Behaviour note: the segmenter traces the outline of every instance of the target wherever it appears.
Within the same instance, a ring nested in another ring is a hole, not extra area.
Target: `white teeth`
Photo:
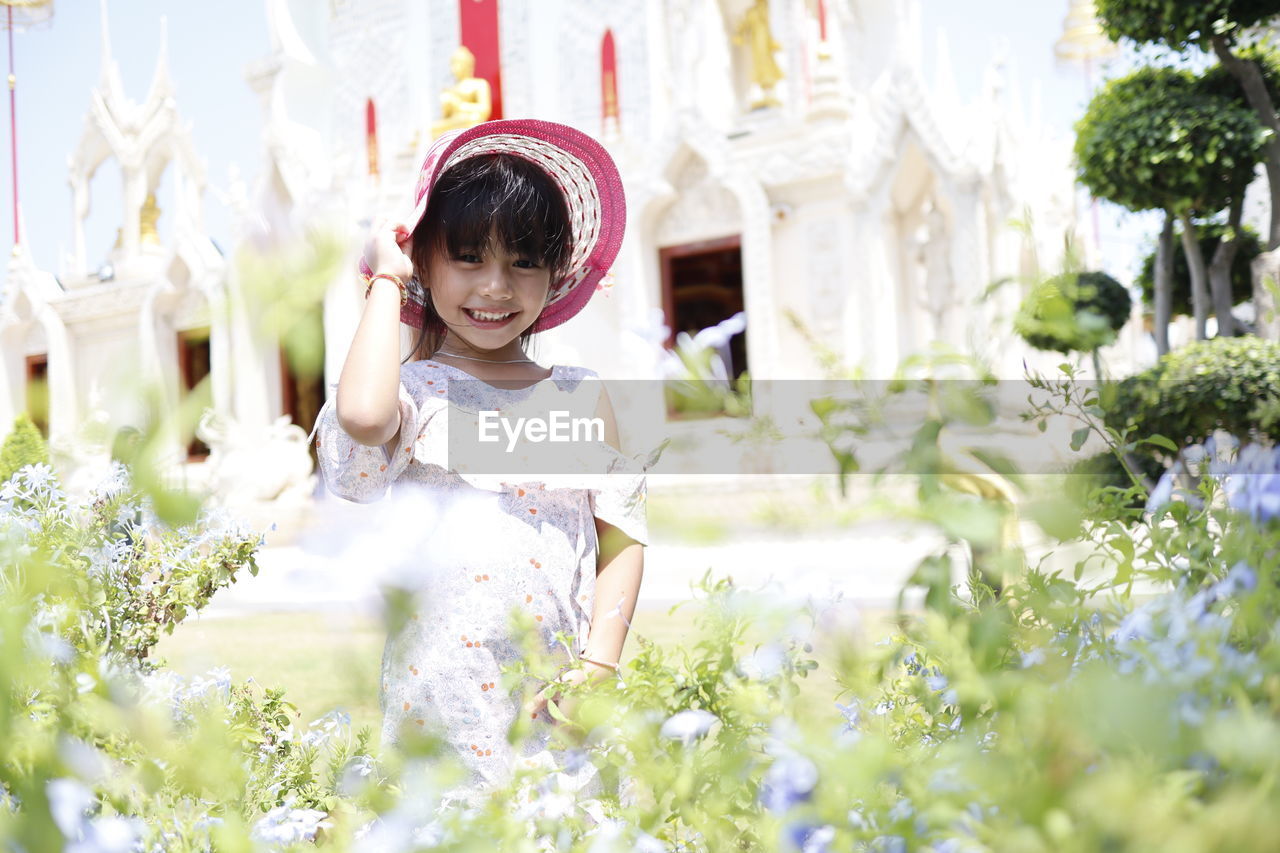
[[[495,314],[477,311],[468,309],[470,314],[477,319],[488,321],[500,321],[512,315],[511,313]]]

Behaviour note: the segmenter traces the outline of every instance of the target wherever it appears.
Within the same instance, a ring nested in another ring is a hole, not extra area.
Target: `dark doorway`
[[[682,331],[692,335],[701,330],[715,325],[744,309],[740,235],[725,238],[660,249],[660,262],[662,273],[664,310],[672,332],[667,346],[674,347],[676,334]],[[746,331],[730,338],[727,353],[722,353],[729,378],[736,378],[748,367],[746,359]]]
[[[191,423],[192,437],[187,447],[188,461],[201,461],[207,458],[210,452],[209,447],[194,434],[194,426],[198,421],[200,413],[211,404],[211,390],[206,380],[211,371],[210,333],[208,327],[199,329],[186,330],[177,332],[180,386],[184,400],[194,393],[201,397],[195,410],[195,420]]]
[[[48,437],[49,394],[48,387],[48,354],[39,354],[26,357],[25,407],[28,415],[44,437]]]

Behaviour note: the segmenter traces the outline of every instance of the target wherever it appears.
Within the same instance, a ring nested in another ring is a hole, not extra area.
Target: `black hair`
[[[418,284],[415,294],[424,304],[422,331],[408,359],[427,358],[442,345],[447,329],[432,304],[425,282],[432,258],[443,252],[449,258],[467,251],[487,250],[495,242],[512,255],[535,259],[548,270],[552,286],[566,276],[572,252],[572,233],[567,203],[560,189],[544,170],[528,160],[513,155],[497,153],[473,157],[451,166],[437,180],[423,216],[413,233],[410,254]],[[534,332],[527,330],[519,335],[523,347]]]

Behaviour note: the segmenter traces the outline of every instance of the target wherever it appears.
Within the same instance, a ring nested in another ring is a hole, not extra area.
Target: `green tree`
[[[1280,123],[1277,119],[1275,102],[1268,91],[1265,68],[1257,56],[1242,50],[1241,35],[1250,28],[1270,21],[1280,15],[1280,0],[1096,0],[1098,21],[1109,38],[1117,41],[1125,39],[1141,44],[1162,45],[1182,54],[1192,48],[1213,51],[1226,71],[1234,78],[1261,123],[1272,131],[1267,147],[1266,163],[1272,195],[1269,249],[1280,247]]]
[[[1107,84],[1092,100],[1078,125],[1075,149],[1079,180],[1096,196],[1134,211],[1161,210],[1167,214],[1160,245],[1167,254],[1172,245],[1172,220],[1182,222],[1182,244],[1189,261],[1193,308],[1198,339],[1205,339],[1209,304],[1208,275],[1193,219],[1212,215],[1231,205],[1235,214],[1263,149],[1264,131],[1253,115],[1234,100],[1217,94],[1191,72],[1167,68],[1144,68]],[[1156,332],[1160,352],[1168,351],[1167,332],[1170,308],[1171,265],[1162,268],[1156,287]],[[1220,335],[1233,333],[1229,294],[1218,314]]]
[[[1128,319],[1131,307],[1131,298],[1125,287],[1115,279],[1101,271],[1058,275],[1042,283],[1028,297],[1015,320],[1015,329],[1028,344],[1038,349],[1065,353],[1076,352],[1092,353],[1096,357],[1098,348],[1111,344]]]
[[[1250,269],[1251,262],[1262,252],[1262,244],[1257,232],[1244,226],[1240,231],[1231,265],[1228,269],[1229,286],[1232,306],[1248,301],[1252,295]],[[1172,259],[1172,277],[1171,308],[1174,315],[1192,316],[1190,272],[1185,253],[1180,247],[1175,247]],[[1225,224],[1211,223],[1200,227],[1198,236],[1203,256],[1214,259],[1209,265],[1213,271],[1224,234],[1229,230]],[[1144,260],[1135,284],[1140,288],[1144,305],[1149,308],[1154,307],[1156,250],[1153,250]]]
[[[1268,130],[1263,157],[1270,191],[1270,222],[1266,245],[1268,255],[1280,248],[1280,120],[1277,116],[1276,88],[1269,84],[1268,77],[1275,81],[1274,66],[1242,40],[1250,28],[1269,22],[1280,16],[1280,0],[1097,0],[1096,9],[1099,21],[1107,35],[1114,40],[1127,39],[1136,43],[1162,45],[1182,54],[1193,48],[1212,51],[1225,71],[1234,79],[1245,101],[1261,126]],[[1259,311],[1260,328],[1264,312],[1273,302],[1267,291],[1266,272],[1258,271],[1253,276],[1254,301]],[[1223,281],[1230,276],[1221,269],[1231,267],[1231,259],[1225,256],[1219,263],[1218,278]],[[1218,303],[1225,299],[1220,287]],[[1271,256],[1273,272],[1277,258]]]
[[[38,429],[29,416],[24,412],[15,419],[12,430],[0,448],[0,483],[7,481],[13,474],[26,465],[40,463],[48,464],[49,458],[46,444]]]

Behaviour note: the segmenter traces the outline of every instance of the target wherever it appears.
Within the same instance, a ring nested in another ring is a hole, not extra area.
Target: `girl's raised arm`
[[[400,308],[400,291],[392,280],[375,278],[341,373],[337,390],[336,407],[339,424],[352,439],[364,445],[389,445],[394,448],[399,437],[400,421],[398,399],[400,356],[399,326]],[[390,274],[407,283],[413,273],[413,265],[405,251],[412,237],[405,224],[380,222],[371,232],[365,248],[365,261],[374,274]]]

